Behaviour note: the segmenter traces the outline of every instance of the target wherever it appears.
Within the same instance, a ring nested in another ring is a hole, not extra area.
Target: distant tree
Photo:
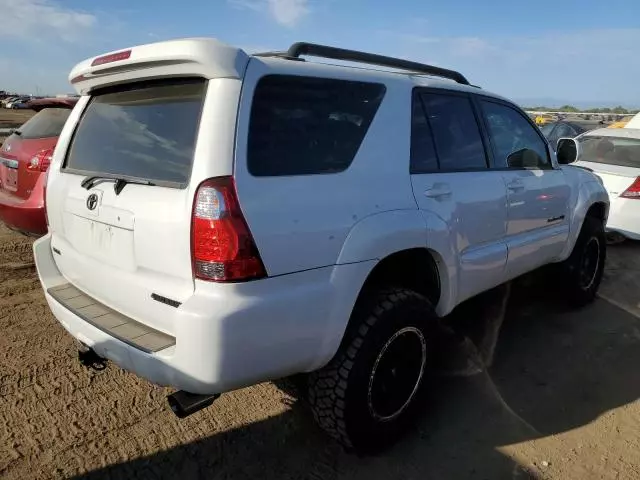
[[[627,109],[626,109],[621,106],[618,106],[613,109],[612,110],[613,113],[620,114],[627,114],[629,113]]]
[[[559,111],[573,113],[574,113],[581,111],[577,108],[571,105],[564,105],[559,108]]]

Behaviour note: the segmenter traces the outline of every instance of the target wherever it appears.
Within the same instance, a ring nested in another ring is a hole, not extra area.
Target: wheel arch
[[[599,181],[590,181],[580,185],[576,201],[571,213],[571,220],[570,231],[566,246],[562,253],[560,260],[565,260],[572,252],[586,218],[588,216],[595,218],[606,223],[609,213],[610,204],[607,192]]]
[[[314,363],[307,371],[315,370],[329,362],[338,351],[353,317],[354,311],[372,289],[382,285],[409,288],[422,294],[432,302],[438,315],[442,315],[440,306],[447,311],[450,307],[456,277],[448,251],[441,251],[439,242],[429,247],[429,237],[433,229],[427,230],[427,223],[420,210],[391,210],[364,218],[351,229],[338,256],[333,282],[335,290],[327,326],[327,332]],[[350,271],[347,275],[336,273]]]

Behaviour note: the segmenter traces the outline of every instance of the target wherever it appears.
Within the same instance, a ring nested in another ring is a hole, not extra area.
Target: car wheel
[[[562,285],[569,301],[576,306],[583,306],[593,301],[602,280],[606,258],[606,236],[603,222],[593,217],[586,217],[581,231],[571,254],[563,264]]]
[[[380,292],[359,303],[354,312],[354,316],[338,353],[329,364],[309,376],[308,400],[317,421],[324,430],[348,449],[361,453],[374,453],[389,445],[405,431],[416,413],[425,380],[429,373],[434,352],[433,327],[436,317],[431,303],[424,297],[410,290],[402,289],[392,289]]]

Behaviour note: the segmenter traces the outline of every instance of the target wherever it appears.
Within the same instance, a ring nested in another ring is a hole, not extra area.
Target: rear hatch
[[[54,257],[61,272],[72,284],[100,302],[165,333],[174,334],[172,319],[173,307],[187,299],[194,291],[190,245],[191,212],[193,204],[193,190],[189,188],[197,136],[208,82],[200,77],[136,82],[94,90],[90,98],[83,98],[80,117],[66,149],[60,172],[50,177],[47,196]]]
[[[31,161],[40,151],[53,148],[71,111],[71,106],[57,108],[46,108],[38,112],[11,135],[4,143],[0,152],[0,191],[20,199],[25,199],[30,196],[38,178],[42,172],[38,169],[32,169],[28,168]]]

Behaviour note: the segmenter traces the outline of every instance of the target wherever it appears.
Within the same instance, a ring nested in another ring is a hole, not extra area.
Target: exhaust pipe
[[[95,370],[100,371],[105,369],[107,365],[107,360],[99,356],[92,348],[81,345],[78,349],[78,359],[81,364],[87,368]]]
[[[211,405],[216,399],[220,397],[220,394],[207,395],[195,394],[180,390],[167,396],[167,400],[171,409],[176,416],[182,419]]]

